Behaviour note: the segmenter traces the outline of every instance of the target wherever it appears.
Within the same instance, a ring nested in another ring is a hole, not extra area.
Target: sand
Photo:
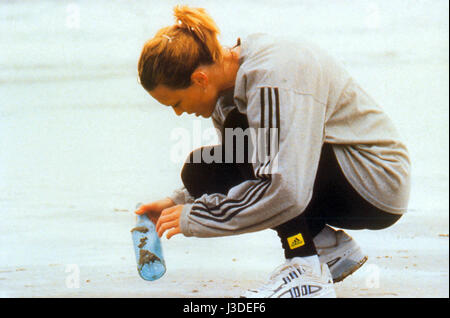
[[[172,21],[170,10],[175,1],[132,2],[99,0],[94,2],[37,1],[30,2],[2,1],[0,5],[0,209],[0,297],[236,297],[244,290],[259,285],[284,260],[278,239],[272,230],[230,237],[209,239],[187,238],[181,235],[162,240],[167,271],[161,279],[153,282],[144,281],[138,275],[130,231],[135,225],[133,210],[137,202],[149,202],[163,197],[180,185],[179,174],[181,162],[172,159],[182,158],[198,144],[195,134],[198,127],[206,129],[212,126],[209,121],[184,116],[178,117],[149,98],[136,81],[136,64],[142,44],[160,27]],[[349,231],[370,258],[359,271],[335,286],[338,297],[449,297],[449,154],[448,107],[449,103],[448,46],[448,2],[438,0],[406,1],[309,1],[259,2],[230,0],[226,2],[198,1],[194,4],[206,7],[222,29],[222,42],[233,46],[236,37],[263,30],[290,36],[306,36],[342,59],[354,76],[385,110],[396,124],[410,151],[413,164],[413,179],[409,212],[390,228],[379,231]],[[189,131],[184,150],[174,149],[176,128]],[[205,137],[201,143],[212,143]]]

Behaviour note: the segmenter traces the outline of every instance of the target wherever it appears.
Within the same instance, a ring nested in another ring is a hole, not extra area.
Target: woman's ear
[[[195,84],[199,86],[204,89],[206,88],[209,82],[208,76],[207,76],[205,72],[201,71],[194,71],[191,76],[191,81]]]

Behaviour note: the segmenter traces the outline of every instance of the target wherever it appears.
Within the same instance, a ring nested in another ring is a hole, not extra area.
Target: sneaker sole
[[[334,283],[340,282],[352,274],[356,271],[368,260],[368,256],[363,254],[360,248],[358,248],[350,255],[346,257],[336,264],[330,268],[332,275]]]

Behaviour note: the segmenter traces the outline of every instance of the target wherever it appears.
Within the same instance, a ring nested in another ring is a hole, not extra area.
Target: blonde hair
[[[185,88],[191,85],[191,75],[199,65],[212,64],[222,60],[222,49],[217,37],[219,30],[213,19],[209,16],[203,8],[193,8],[186,6],[176,6],[173,10],[176,23],[174,25],[160,29],[153,38],[146,42],[142,50],[138,64],[138,72],[141,85],[148,91],[153,90],[157,85],[162,84],[174,89]]]

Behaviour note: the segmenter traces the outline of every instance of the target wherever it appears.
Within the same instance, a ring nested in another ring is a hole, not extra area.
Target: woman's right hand
[[[135,212],[137,215],[141,215],[146,214],[153,223],[156,224],[163,210],[170,207],[175,206],[175,204],[171,199],[167,198],[159,200],[146,204],[141,205]]]

